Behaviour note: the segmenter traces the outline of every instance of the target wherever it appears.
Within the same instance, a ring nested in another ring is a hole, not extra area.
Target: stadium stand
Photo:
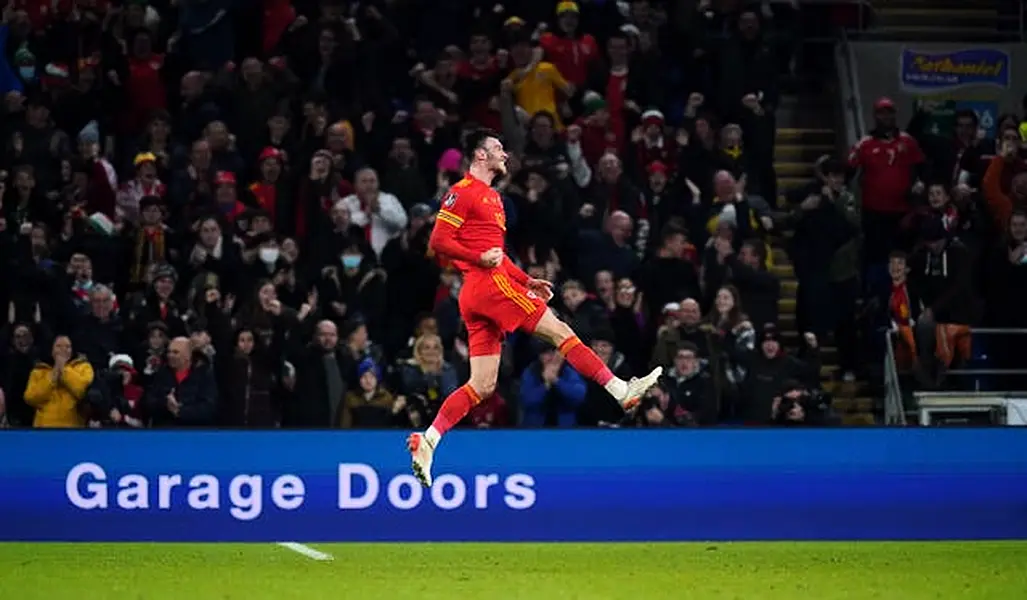
[[[1022,3],[988,2],[969,10],[951,3],[694,0],[448,2],[308,0],[61,0],[14,0],[4,10],[0,176],[0,306],[7,307],[0,359],[5,424],[12,427],[420,428],[467,375],[467,345],[456,308],[460,279],[427,255],[427,240],[443,192],[463,176],[462,139],[477,126],[498,130],[511,154],[511,176],[499,183],[507,213],[510,258],[559,287],[552,306],[624,377],[662,363],[668,374],[638,410],[626,416],[603,392],[583,384],[573,370],[530,338],[509,336],[499,390],[466,418],[470,427],[793,425],[902,423],[918,409],[916,394],[978,390],[988,370],[1017,368],[1015,343],[974,346],[989,328],[1027,327],[1010,304],[1024,276],[1027,129],[1007,98],[1023,92],[1009,72],[991,124],[963,100],[929,101],[870,81],[860,41],[905,39],[929,27],[931,40],[973,38],[996,43],[1021,35]]]

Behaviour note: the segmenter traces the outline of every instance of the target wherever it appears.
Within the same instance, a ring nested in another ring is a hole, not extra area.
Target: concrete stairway
[[[778,119],[775,166],[778,177],[780,195],[787,194],[789,190],[805,185],[814,177],[814,162],[824,154],[837,155],[838,142],[832,122],[833,112],[822,92],[817,95],[786,96],[782,98]],[[874,424],[874,400],[866,395],[867,385],[863,382],[846,383],[841,381],[837,365],[837,350],[830,339],[821,341],[823,364],[821,375],[824,388],[834,396],[834,407],[842,416],[843,422],[849,425]],[[781,281],[782,297],[779,303],[780,314],[779,325],[786,346],[797,347],[802,337],[796,326],[796,294],[798,285],[791,262],[783,246],[792,232],[785,230],[773,235],[774,269]],[[779,196],[778,207],[783,210],[787,209],[784,198]]]
[[[879,40],[905,40],[951,42],[973,42],[996,41],[1018,35],[1018,14],[1003,13],[1001,0],[976,0],[969,2],[962,0],[875,0],[874,5],[874,17],[870,28],[863,36]]]

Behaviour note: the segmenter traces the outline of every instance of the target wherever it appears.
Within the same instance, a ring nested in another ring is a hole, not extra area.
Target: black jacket
[[[668,374],[667,379],[674,404],[684,410],[694,423],[700,425],[712,425],[716,423],[718,414],[718,404],[712,376],[703,368],[693,374],[685,376],[677,376],[672,369]],[[683,415],[675,415],[679,420],[683,419]]]
[[[170,426],[215,426],[219,398],[217,386],[212,367],[205,361],[197,361],[183,380],[179,383],[173,370],[166,366],[158,372],[147,391],[146,398],[147,407],[152,417],[153,427]],[[179,413],[176,417],[167,408],[167,395],[173,391],[180,408]]]
[[[916,288],[926,308],[931,308],[936,323],[974,325],[980,317],[981,307],[979,300],[973,288],[972,267],[972,257],[966,247],[957,240],[952,240],[940,255],[935,256],[925,249],[914,253],[910,261],[910,281]]]
[[[780,351],[774,358],[766,358],[758,346],[753,351],[747,354],[745,364],[747,375],[741,387],[740,416],[747,422],[770,424],[772,416],[773,399],[784,391],[785,384],[790,380],[797,380],[812,388],[819,387],[820,354],[814,350],[806,361]]]
[[[343,404],[347,386],[347,366],[338,348],[332,353],[338,365],[343,384],[340,396],[336,398],[329,398],[324,359],[326,352],[318,345],[310,344],[289,358],[296,371],[296,384],[291,398],[284,403],[282,422],[284,427],[301,428],[328,428],[336,426],[339,421],[338,414]]]

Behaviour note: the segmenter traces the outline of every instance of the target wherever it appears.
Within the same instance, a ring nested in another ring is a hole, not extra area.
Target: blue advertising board
[[[0,433],[0,540],[121,541],[406,541],[461,540],[496,541],[846,539],[1027,539],[1027,429],[944,429],[495,431],[459,431],[446,438],[436,456],[436,483],[430,491],[419,487],[410,474],[403,432],[230,432],[9,431]]]
[[[1009,53],[1001,49],[985,47],[955,51],[931,52],[904,48],[900,54],[900,81],[903,88],[918,92],[938,92],[973,86],[996,86],[1004,89],[1010,86],[1011,69]]]

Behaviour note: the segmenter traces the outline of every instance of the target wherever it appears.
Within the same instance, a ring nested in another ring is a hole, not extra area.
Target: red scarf
[[[143,388],[136,381],[136,370],[126,368],[126,370],[132,374],[132,378],[128,383],[123,386],[123,395],[127,402],[132,412],[136,412],[138,404],[143,397]]]
[[[227,208],[223,207],[219,207],[222,211],[223,215],[228,222],[234,224],[237,218],[246,211],[246,206],[240,201],[236,200],[232,206]]]
[[[894,322],[900,325],[912,324],[911,304],[907,284],[904,282],[899,284],[893,283],[889,304],[891,317]]]
[[[694,245],[690,243],[686,243],[686,245],[683,258],[688,262],[691,263],[697,267],[701,266],[701,262],[699,257],[699,253]]]
[[[364,228],[365,238],[369,245],[371,243],[373,219],[373,212],[371,211],[368,203],[361,199],[361,209],[367,216],[367,224]]]
[[[276,222],[276,214],[277,188],[275,184],[262,182],[255,182],[250,185],[249,189],[254,196],[258,203],[269,215],[273,226]]]

